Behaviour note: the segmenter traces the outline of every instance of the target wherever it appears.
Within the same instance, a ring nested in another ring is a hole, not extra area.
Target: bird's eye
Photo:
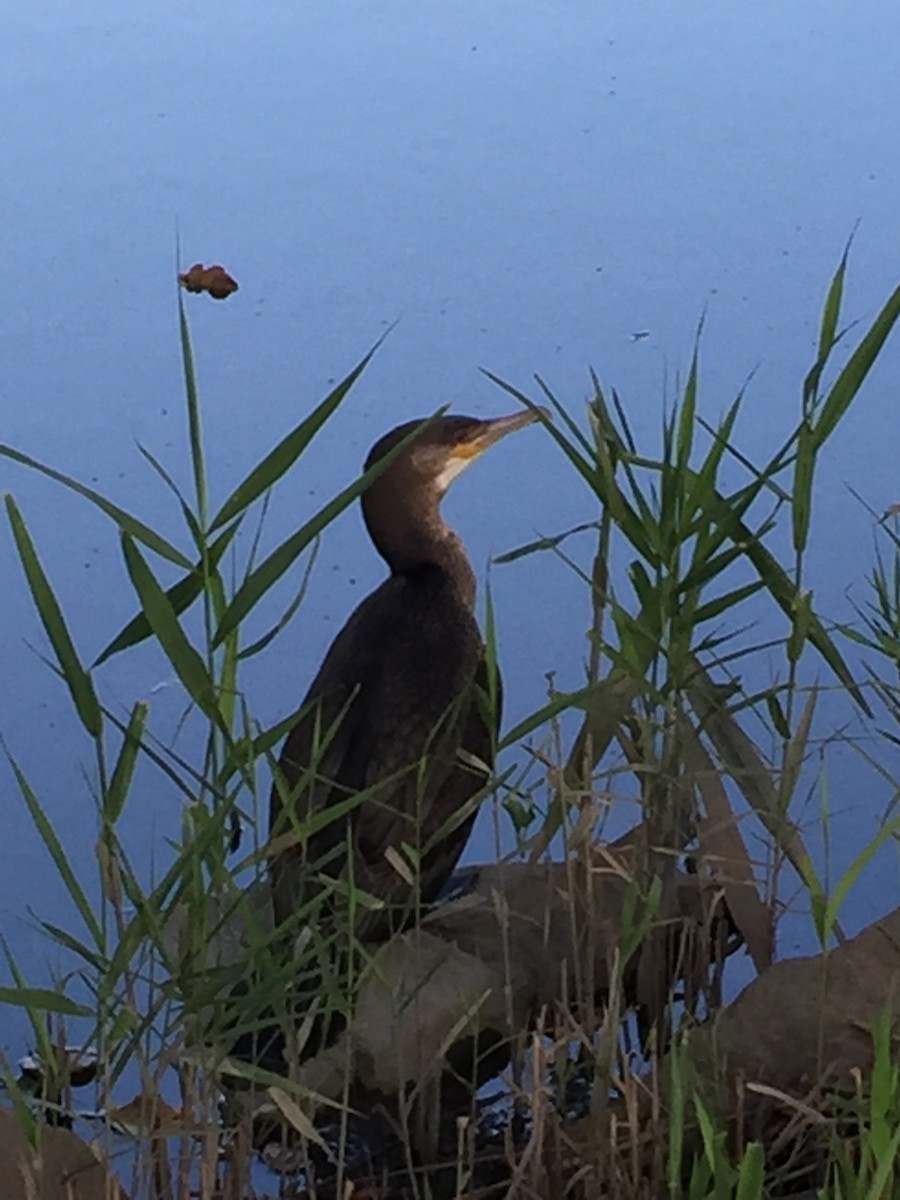
[[[462,443],[471,443],[478,440],[483,432],[483,427],[481,423],[477,422],[465,429],[461,434],[458,441]]]

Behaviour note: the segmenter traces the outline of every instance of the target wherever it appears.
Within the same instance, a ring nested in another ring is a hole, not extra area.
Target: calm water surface
[[[272,545],[356,473],[368,447],[386,428],[451,399],[457,410],[495,415],[511,405],[477,370],[484,366],[524,388],[538,371],[576,411],[588,389],[588,364],[620,391],[637,436],[655,443],[662,403],[685,364],[703,311],[701,405],[715,419],[755,370],[737,440],[760,461],[793,423],[827,281],[856,223],[846,315],[869,321],[900,276],[900,159],[892,149],[900,89],[896,64],[900,11],[894,0],[733,3],[439,2],[114,4],[31,1],[6,12],[0,50],[3,164],[0,209],[5,287],[0,319],[2,439],[96,486],[171,536],[180,536],[177,508],[137,453],[138,440],[188,483],[173,283],[177,228],[185,261],[224,261],[242,287],[228,303],[190,302],[215,500],[399,319],[368,373],[274,504],[268,534]],[[58,682],[36,656],[46,649],[7,534],[3,532],[0,727],[85,880],[94,879],[90,757]],[[850,484],[877,510],[898,499],[897,339],[827,453],[819,481],[810,577],[823,612],[846,617],[872,557],[871,520],[846,489]],[[458,483],[447,505],[483,580],[490,556],[594,516],[587,493],[534,428],[497,448]],[[85,503],[9,464],[0,464],[0,485],[20,502],[84,656],[91,658],[133,611],[115,534]],[[491,570],[511,723],[541,703],[550,670],[561,688],[579,685],[588,615],[581,585],[562,564],[545,557]],[[253,710],[267,724],[293,708],[344,616],[383,573],[354,510],[328,531],[307,602],[278,650],[252,662],[244,681]],[[6,768],[0,774],[0,926],[30,979],[45,980],[55,951],[33,931],[26,911],[78,928]],[[837,871],[874,832],[891,791],[847,749],[825,760]],[[149,697],[155,731],[168,742],[180,716],[180,697],[159,657],[140,650],[102,671],[102,697],[117,709]],[[145,772],[123,821],[135,859],[148,874],[165,860],[164,839],[178,829],[179,801],[164,780]],[[896,862],[885,854],[846,910],[856,928],[900,899]],[[838,701],[821,711],[820,736],[854,719]],[[486,819],[469,854],[492,855],[494,839]],[[806,924],[789,925],[782,947],[810,946]],[[778,635],[781,625],[761,610],[758,636]],[[22,1029],[1,1027],[14,1052]],[[818,795],[805,814],[816,825]]]

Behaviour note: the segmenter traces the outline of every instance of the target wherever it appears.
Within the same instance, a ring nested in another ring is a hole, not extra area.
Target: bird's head
[[[369,453],[365,466],[367,470],[393,451],[397,454],[363,494],[362,503],[365,522],[376,547],[395,573],[417,572],[421,565],[441,561],[446,566],[452,558],[461,561],[459,570],[466,576],[469,591],[471,572],[458,539],[442,521],[439,511],[440,501],[455,476],[503,436],[547,415],[544,409],[532,409],[507,416],[485,419],[451,414],[405,423],[382,437]],[[398,446],[408,439],[407,444],[396,453]]]
[[[367,470],[420,427],[421,431],[399,454],[385,471],[385,477],[392,476],[391,481],[403,479],[406,484],[442,497],[452,481],[463,469],[504,436],[548,415],[546,410],[535,408],[504,416],[486,419],[460,415],[440,415],[425,424],[426,418],[407,422],[384,435],[370,451],[365,464]]]

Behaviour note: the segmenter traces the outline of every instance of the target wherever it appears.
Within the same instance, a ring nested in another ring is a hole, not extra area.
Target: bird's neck
[[[408,510],[404,513],[393,507],[390,522],[379,521],[378,504],[364,507],[366,523],[375,547],[388,564],[392,575],[420,579],[436,576],[451,587],[468,609],[474,610],[476,585],[475,576],[460,538],[442,518],[437,504],[421,507],[413,514]]]
[[[458,598],[470,611],[474,611],[476,594],[476,578],[461,540],[452,528],[442,521],[441,536],[432,540],[429,544],[427,556],[417,563],[408,565],[402,573],[411,576],[421,576],[438,571],[442,580],[450,585]],[[392,574],[401,573],[392,565]]]

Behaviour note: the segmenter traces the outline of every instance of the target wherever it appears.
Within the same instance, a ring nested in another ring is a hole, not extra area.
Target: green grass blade
[[[491,562],[498,565],[506,564],[535,553],[555,549],[570,537],[576,534],[590,530],[598,530],[600,526],[597,520],[580,524],[559,534],[542,537],[492,558]]]
[[[654,570],[660,566],[664,548],[660,524],[655,517],[659,507],[655,495],[648,501],[633,464],[626,460],[621,464],[631,492],[633,507],[627,501],[621,489],[614,487],[611,474],[612,466],[604,467],[602,452],[597,452],[605,487],[597,493],[597,497],[634,548]],[[642,469],[658,470],[664,465],[655,463],[640,463]]]
[[[61,610],[37,555],[35,548],[20,512],[11,494],[5,496],[7,511],[17,549],[35,605],[57,658],[60,670],[68,688],[82,724],[92,738],[98,738],[102,730],[102,714],[90,675],[82,666],[70,636]]]
[[[330,393],[327,397],[263,458],[230,495],[212,521],[209,531],[213,531],[241,513],[290,469],[309,444],[315,435],[336,410],[366,368],[387,335],[385,334],[341,382]]]
[[[715,618],[727,610],[735,608],[764,587],[762,581],[758,580],[749,584],[736,588],[721,596],[698,607],[693,614],[693,625],[698,626],[705,621]]]
[[[807,639],[831,668],[864,713],[872,717],[872,711],[844,660],[817,614],[810,609],[808,615]],[[746,547],[747,556],[759,573],[770,593],[793,623],[795,611],[796,590],[787,575],[767,549],[758,544]]]
[[[20,766],[4,746],[7,759],[10,764],[34,825],[49,853],[55,869],[65,886],[97,947],[102,951],[104,944],[103,934],[92,907],[71,866],[62,845]]]
[[[764,1194],[765,1166],[765,1155],[763,1145],[757,1142],[751,1142],[746,1147],[740,1164],[736,1191],[734,1200],[761,1200]]]
[[[32,987],[17,988],[0,986],[0,1003],[12,1005],[74,1017],[89,1017],[93,1015],[91,1008],[75,1002],[64,994],[48,988]]]
[[[726,532],[723,528],[712,525],[710,537],[696,538],[694,553],[688,568],[675,589],[676,596],[688,596],[693,593],[697,594],[745,553],[745,547],[739,543],[735,543],[717,553],[713,551],[726,540]],[[761,538],[775,526],[770,517],[761,527],[754,530],[754,536]]]
[[[239,629],[235,627],[224,641],[220,658],[218,677],[218,687],[219,703],[225,724],[229,731],[233,729],[237,692],[237,678],[239,654]],[[217,573],[211,581],[211,589],[213,596],[213,612],[216,620],[220,619],[227,603],[221,578]]]
[[[569,459],[572,464],[593,489],[595,485],[596,472],[588,458],[554,425],[542,417],[542,422]],[[483,369],[482,372],[488,379],[531,411],[538,412],[538,406],[523,393],[491,372]],[[584,444],[584,438],[579,434],[575,439]]]
[[[85,963],[98,973],[103,972],[107,966],[107,960],[84,943],[62,928],[50,922],[40,921],[42,929],[57,943],[84,960]]]
[[[136,443],[138,451],[148,464],[173,494],[182,508],[188,508],[188,503],[183,493],[171,474],[151,451],[138,441]]]
[[[779,699],[773,687],[762,695],[771,721],[776,733],[785,741],[789,741],[791,737],[791,731]]]
[[[246,577],[223,614],[212,643],[213,650],[219,646],[251,611],[262,597],[291,566],[307,545],[371,484],[410,443],[411,443],[443,409],[420,424],[388,453],[324,506],[296,532],[284,541]]]
[[[702,509],[714,491],[720,463],[727,447],[743,400],[742,391],[732,403],[724,418],[717,428],[712,428],[698,417],[698,423],[712,435],[712,443],[700,469],[690,477],[685,509],[689,521],[698,509]]]
[[[886,302],[868,331],[832,385],[823,401],[815,427],[815,444],[816,450],[827,440],[849,407],[879,354],[883,345],[900,315],[900,284]]]
[[[753,462],[730,442],[722,442],[722,450],[747,470],[782,502],[787,504],[790,500],[790,494],[775,482],[774,476],[787,468],[793,460],[792,449],[796,436],[796,430],[789,437],[763,470],[758,469]],[[701,416],[698,416],[698,424],[715,439],[719,432]],[[743,392],[738,399],[743,400]]]
[[[89,500],[122,529],[162,557],[184,568],[191,568],[190,560],[152,529],[92,489],[22,453],[8,446],[0,444],[0,456],[8,458],[43,474]]]
[[[894,1133],[884,1156],[873,1178],[872,1183],[866,1195],[865,1200],[884,1200],[888,1180],[896,1169],[900,1155],[900,1125],[898,1125]]]
[[[600,714],[611,712],[614,708],[618,713],[618,705],[610,704],[609,699],[616,691],[615,682],[610,678],[590,684],[584,688],[571,692],[558,693],[545,705],[526,716],[500,740],[498,751],[514,746],[525,737],[559,714],[569,709],[579,709]],[[617,716],[612,718],[612,723],[618,720]]]
[[[686,1049],[683,1041],[674,1046],[669,1055],[668,1106],[669,1122],[668,1139],[667,1180],[670,1194],[674,1197],[681,1195],[683,1166],[686,1095]]]
[[[728,529],[729,536],[743,547],[744,553],[759,575],[770,595],[793,623],[795,619],[798,591],[794,583],[771,553],[742,521],[736,521],[727,501],[718,496],[710,508],[720,526]],[[871,717],[872,711],[844,660],[820,619],[810,607],[805,637],[831,668],[862,711]]]
[[[269,755],[272,750],[309,710],[309,703],[305,701],[292,712],[269,728],[262,730],[254,737],[243,735],[236,738],[216,779],[215,791],[223,791],[228,781],[243,763],[254,763],[258,760]]]
[[[153,631],[145,614],[139,611],[107,645],[91,666],[95,668],[116,654],[139,643],[152,635]],[[165,594],[175,614],[179,615],[190,607],[203,591],[203,565],[199,561],[185,576],[166,590]],[[208,562],[211,570],[217,566],[238,530],[240,522],[236,522],[221,533],[210,546],[208,552]]]
[[[585,452],[591,453],[591,445],[574,420],[559,401],[546,383],[540,376],[536,374],[535,381],[553,410]],[[590,372],[596,389],[600,388],[599,381],[593,372]]]
[[[640,514],[631,506],[615,482],[614,467],[609,457],[608,449],[605,445],[597,449],[597,462],[593,463],[582,454],[578,447],[557,426],[542,418],[542,424],[603,506],[612,512],[618,525],[639,554],[655,565],[658,556],[647,535],[646,513]],[[536,410],[534,403],[520,391],[488,371],[482,371],[489,379],[532,411]],[[640,504],[640,495],[635,497]]]
[[[627,448],[632,455],[636,455],[636,443],[625,410],[624,405],[620,398],[616,389],[612,387],[611,394],[614,409],[618,418],[621,429],[621,438],[617,432],[616,436],[623,448]],[[615,428],[604,399],[603,403],[610,429]],[[602,400],[602,396],[597,396],[596,399]]]
[[[298,591],[275,624],[260,638],[239,652],[238,658],[242,660],[252,657],[264,650],[282,631],[289,624],[305,597],[318,552],[320,543],[317,538],[313,543],[309,559],[305,567]]]
[[[202,790],[209,786],[202,771],[194,769],[191,764],[182,759],[169,747],[163,747],[158,750],[151,744],[152,735],[148,735],[140,746],[141,751],[171,782],[184,799],[190,802],[195,800],[198,789]],[[119,730],[124,736],[127,726],[112,710],[104,708],[104,715],[109,723]],[[183,771],[183,778],[172,764],[176,764]]]
[[[191,698],[206,715],[228,734],[217,700],[213,682],[200,656],[190,643],[168,598],[139,551],[135,542],[127,533],[122,533],[122,543],[127,569],[151,628],[179,679]]]
[[[839,321],[847,263],[852,241],[852,234],[848,241],[829,287],[822,313],[817,353],[819,362],[824,364],[835,344],[837,327]]]
[[[179,288],[178,298],[179,327],[189,426],[189,440],[197,506],[197,517],[200,527],[205,529],[207,521],[207,490],[203,449],[199,401],[196,383],[196,372],[189,328],[182,293]]]
[[[816,446],[814,431],[808,420],[804,419],[801,425],[798,438],[793,487],[793,499],[791,507],[793,543],[794,550],[799,554],[805,549],[808,537],[812,502],[812,488],[815,462]]]
[[[34,1045],[39,1058],[47,1064],[53,1064],[56,1058],[55,1049],[46,1018],[41,1016],[34,1007],[27,1006],[27,1014],[34,1038]],[[0,936],[0,941],[9,969],[16,990],[20,993],[27,988],[25,979],[9,947],[4,939]]]
[[[698,508],[690,527],[690,535],[698,534],[687,576],[683,581],[683,587],[691,587],[696,574],[712,577],[706,572],[706,562],[729,540],[733,545],[743,549],[743,544],[736,531],[741,528],[740,523],[747,514],[766,486],[764,478],[758,477],[733,492],[723,495],[711,484],[702,508]],[[775,515],[779,511],[780,503],[776,502],[767,518],[752,531],[755,539],[760,539],[775,526]]]
[[[877,851],[888,839],[897,837],[900,832],[900,816],[885,824],[854,859],[842,876],[828,900],[825,918],[826,927],[830,930],[836,925],[839,912],[850,889],[858,879]]]
[[[141,745],[149,709],[148,703],[139,700],[133,707],[117,761],[113,770],[106,793],[103,798],[103,819],[110,825],[115,825],[120,816],[131,785],[137,758]]]
[[[698,1092],[693,1095],[694,1106],[701,1137],[705,1159],[710,1170],[711,1175],[715,1176],[718,1155],[717,1154],[718,1136],[709,1113]]]
[[[679,474],[683,476],[688,467],[693,446],[693,438],[696,420],[699,342],[702,330],[702,321],[697,333],[688,376],[681,403],[678,421],[676,456],[676,463]]]
[[[150,451],[138,443],[139,452],[175,495],[179,503],[185,523],[198,550],[202,554],[206,545],[206,539],[201,529],[196,516],[169,473]]]
[[[845,332],[838,334],[837,329],[842,301],[847,262],[853,234],[851,235],[830,284],[821,316],[816,360],[810,368],[803,383],[802,400],[802,410],[805,418],[811,418],[818,401],[818,390],[823,372],[833,350]]]

